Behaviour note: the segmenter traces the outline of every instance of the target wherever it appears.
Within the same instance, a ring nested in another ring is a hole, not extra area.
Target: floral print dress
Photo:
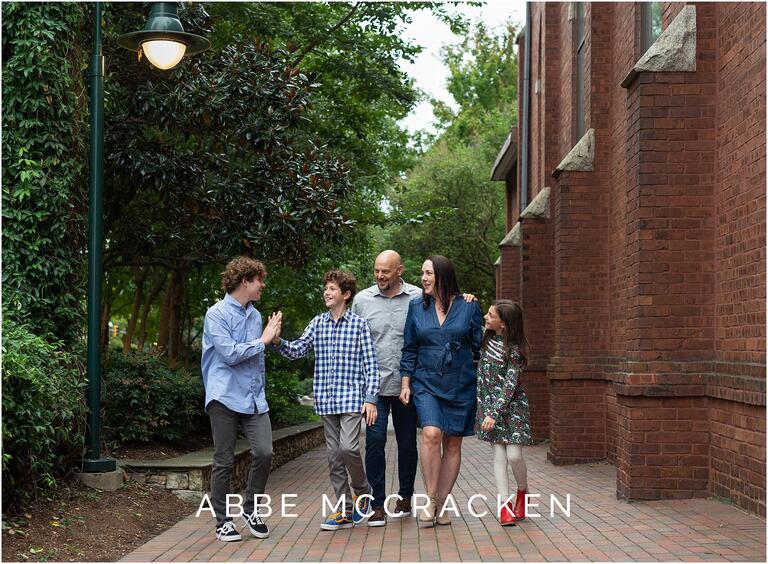
[[[478,405],[475,429],[479,439],[490,442],[529,445],[532,441],[528,398],[519,383],[524,361],[514,349],[509,360],[505,359],[503,337],[494,334],[488,342],[486,348],[482,351],[477,374],[477,391]],[[488,432],[482,431],[481,424],[487,415],[496,420],[494,427]]]

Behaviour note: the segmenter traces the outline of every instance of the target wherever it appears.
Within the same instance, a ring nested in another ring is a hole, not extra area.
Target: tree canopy
[[[516,120],[517,78],[516,53],[514,47],[515,27],[508,23],[502,31],[494,32],[479,23],[460,45],[443,49],[443,60],[450,71],[447,87],[459,108],[455,111],[441,101],[433,101],[434,111],[442,131],[421,154],[403,179],[394,184],[389,194],[391,226],[380,234],[384,245],[399,249],[406,258],[407,271],[414,281],[418,279],[422,261],[429,255],[442,254],[450,258],[456,267],[463,291],[474,293],[486,304],[495,296],[494,263],[499,255],[497,244],[504,237],[504,184],[490,181],[490,170],[498,151]]]

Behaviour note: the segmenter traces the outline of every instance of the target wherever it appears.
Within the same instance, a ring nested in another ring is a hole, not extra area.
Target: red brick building
[[[720,496],[761,515],[766,515],[766,360],[765,356],[766,188],[766,5],[761,3],[530,3],[519,41],[519,119],[492,169],[492,178],[507,182],[507,230],[497,268],[497,295],[521,301],[534,360],[524,380],[531,404],[535,437],[549,439],[549,460],[556,465],[608,459],[617,469],[617,496],[633,500]]]

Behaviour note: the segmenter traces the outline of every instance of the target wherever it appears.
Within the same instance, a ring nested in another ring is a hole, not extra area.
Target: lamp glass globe
[[[186,45],[180,42],[168,40],[152,40],[141,43],[145,55],[152,65],[162,70],[167,70],[176,66],[182,59],[186,51]]]

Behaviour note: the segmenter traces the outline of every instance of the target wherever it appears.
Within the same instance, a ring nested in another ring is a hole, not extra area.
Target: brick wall
[[[527,331],[537,357],[531,372],[532,413],[535,420],[545,408],[542,390],[548,390],[550,461],[563,464],[605,457],[617,466],[617,494],[628,499],[649,499],[720,496],[765,516],[765,14],[764,3],[697,3],[697,72],[641,73],[627,90],[619,85],[640,56],[639,4],[629,3],[586,5],[588,70],[586,127],[596,130],[595,171],[565,172],[556,180],[548,175],[573,145],[575,41],[568,3],[533,3],[531,88],[541,74],[541,91],[531,110],[531,200],[544,185],[552,187],[551,220],[523,221],[519,270],[508,273],[520,283],[517,289],[526,313]],[[686,3],[664,3],[663,27],[667,27]]]
[[[730,499],[740,506],[764,516],[766,512],[765,502],[766,498],[765,484],[766,454],[766,414],[765,407],[717,399],[711,399],[710,404],[710,431],[711,441],[709,449],[711,472],[711,491],[715,495]]]
[[[765,414],[765,195],[766,173],[765,153],[766,63],[765,25],[766,7],[761,3],[718,4],[716,13],[717,27],[717,82],[715,202],[715,326],[714,353],[717,378],[710,384],[711,393],[718,398],[711,400],[711,490],[716,495],[731,499],[746,509],[765,515],[766,445]]]
[[[508,299],[516,301],[520,301],[520,283],[521,279],[520,275],[521,249],[519,246],[506,245],[501,248],[501,261],[500,268],[502,275],[500,280],[497,280],[497,298],[502,299]]]

